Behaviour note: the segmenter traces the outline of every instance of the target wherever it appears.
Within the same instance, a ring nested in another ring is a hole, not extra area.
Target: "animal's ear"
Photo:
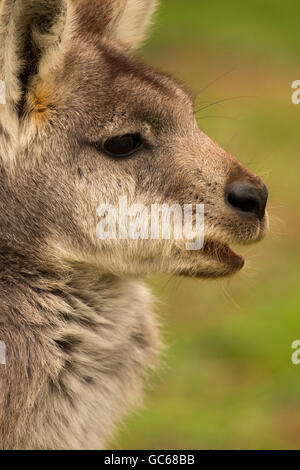
[[[80,31],[84,34],[95,33],[102,35],[120,42],[127,47],[132,48],[137,48],[146,38],[151,23],[152,17],[158,4],[159,0],[75,0],[76,7],[78,14]]]
[[[7,121],[7,114],[17,117],[23,114],[27,98],[28,89],[33,77],[45,77],[49,83],[49,75],[59,62],[63,54],[65,47],[75,35],[87,38],[94,33],[119,41],[129,48],[137,47],[145,37],[158,0],[0,0],[0,70],[1,102],[3,102],[3,87],[5,83],[6,98],[5,110],[0,102],[0,122]],[[41,95],[45,95],[44,89]]]
[[[47,62],[48,71],[55,66],[56,58],[58,61],[59,52],[62,48],[63,38],[65,33],[69,8],[67,8],[70,0],[0,0],[0,79],[5,85],[6,94],[5,99],[6,106],[0,115],[2,119],[4,113],[17,116],[22,114],[29,85],[32,78],[40,73],[41,66]],[[44,74],[46,69],[44,65]]]

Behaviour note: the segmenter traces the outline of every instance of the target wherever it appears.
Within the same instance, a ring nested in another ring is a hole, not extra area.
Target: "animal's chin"
[[[205,267],[201,266],[202,264],[198,267],[194,266],[189,269],[182,270],[179,274],[187,277],[202,278],[214,278],[228,276],[238,272],[244,266],[245,260],[242,256],[233,251],[228,244],[212,240],[206,240],[202,249],[202,263],[204,257]]]
[[[190,277],[209,278],[214,278],[228,276],[233,274],[241,270],[245,264],[245,258],[241,255],[232,250],[228,243],[212,239],[206,239],[202,248],[202,262],[204,258],[204,267],[200,263],[197,268],[197,262],[194,258],[193,266],[189,269],[180,272],[180,274]],[[267,215],[256,228],[255,232],[252,237],[245,239],[240,239],[233,242],[241,245],[246,245],[260,241],[265,236],[268,225]]]
[[[229,267],[229,271],[231,272],[239,270],[244,266],[245,260],[243,256],[239,254],[232,250],[228,244],[212,240],[207,240],[204,244],[203,248],[203,252],[208,259],[214,260],[218,263]]]
[[[227,243],[210,239],[205,241],[201,251],[202,251],[201,260],[197,267],[197,261],[194,257],[194,261],[191,266],[191,269],[186,269],[180,272],[181,275],[199,278],[215,278],[233,275],[242,269],[245,263],[245,258],[241,255],[237,253]],[[248,244],[249,242],[239,243],[241,244]]]

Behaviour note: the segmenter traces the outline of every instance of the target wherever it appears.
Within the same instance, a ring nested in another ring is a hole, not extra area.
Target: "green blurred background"
[[[199,106],[209,106],[197,114],[199,126],[214,140],[237,157],[248,167],[262,175],[269,188],[270,234],[261,244],[239,249],[247,258],[246,268],[236,277],[215,282],[161,278],[150,282],[160,302],[157,308],[163,325],[163,333],[167,347],[161,367],[146,395],[145,406],[139,413],[127,420],[114,444],[114,448],[129,449],[254,449],[300,449],[300,367],[291,363],[291,343],[300,337],[300,223],[299,208],[300,186],[300,106],[291,103],[291,83],[300,78],[300,2],[292,0],[208,0],[162,0],[152,38],[140,53],[147,63],[177,76],[197,95]],[[212,105],[219,100],[226,101]]]

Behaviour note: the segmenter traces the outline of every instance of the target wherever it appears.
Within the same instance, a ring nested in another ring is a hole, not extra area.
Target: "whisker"
[[[237,303],[231,294],[230,294],[225,285],[225,281],[221,282],[221,287],[222,291],[225,296],[233,305],[236,309],[241,310],[241,306]]]
[[[246,99],[251,97],[248,96],[238,96],[234,97],[226,98],[219,100],[215,101],[211,103],[210,104],[197,109],[195,111],[196,114],[203,110],[215,105],[217,105],[225,102],[230,101],[241,99]]]
[[[235,118],[230,116],[214,115],[208,115],[206,116],[202,116],[197,118],[198,120],[203,119],[212,118],[233,120],[236,121],[241,121],[237,118]]]
[[[211,81],[201,89],[200,89],[198,94],[199,94],[206,90],[212,85],[223,78],[231,73],[232,73],[237,70],[237,67],[233,67],[233,68],[223,73]]]

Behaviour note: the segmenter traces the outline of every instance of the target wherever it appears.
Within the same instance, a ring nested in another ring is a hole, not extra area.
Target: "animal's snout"
[[[266,186],[264,185],[261,187],[257,187],[248,182],[237,181],[228,185],[225,196],[228,204],[234,209],[244,213],[246,215],[252,215],[256,216],[260,220],[262,220],[265,214],[265,210],[268,197],[268,191]]]

